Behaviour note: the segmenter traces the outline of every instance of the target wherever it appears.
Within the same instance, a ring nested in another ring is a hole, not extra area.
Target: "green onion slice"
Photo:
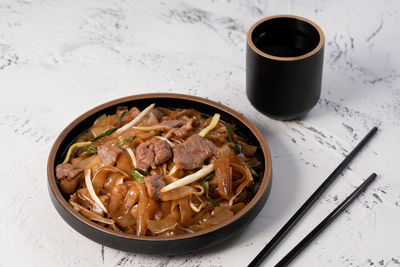
[[[139,169],[135,168],[131,170],[130,173],[133,178],[138,182],[144,183],[144,179],[143,176],[145,175],[142,175],[139,171]]]
[[[228,135],[228,139],[232,144],[233,142],[233,145],[229,147],[236,153],[234,154],[239,154],[241,151],[240,146],[234,142],[232,134],[232,129],[230,127],[226,127],[227,137]]]
[[[119,142],[116,146],[119,147],[123,146],[125,143],[133,141],[134,138],[132,137],[127,137],[129,138],[125,138]]]
[[[98,153],[97,149],[93,148],[86,147],[86,148],[81,151],[81,154],[86,153],[90,154],[94,155],[92,154],[96,154]]]
[[[202,187],[204,188],[206,198],[208,199],[213,206],[218,206],[220,205],[217,201],[213,199],[208,195],[209,189],[209,184],[208,180],[215,176],[214,172],[213,174],[210,175],[205,178],[202,183]]]
[[[127,112],[125,110],[120,116],[118,122],[116,126],[112,128],[107,130],[103,133],[97,136],[91,140],[90,141],[92,142],[97,140],[105,136],[110,135],[118,129],[120,125],[123,118]]]

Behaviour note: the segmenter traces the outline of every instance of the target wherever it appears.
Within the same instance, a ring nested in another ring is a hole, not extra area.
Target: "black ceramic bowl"
[[[179,254],[191,252],[217,245],[227,240],[239,232],[241,228],[253,220],[263,207],[268,197],[271,186],[271,160],[268,145],[259,131],[248,119],[231,109],[218,103],[202,98],[186,95],[157,93],[131,96],[111,101],[94,108],[81,115],[63,130],[56,140],[50,152],[47,169],[48,175],[48,186],[51,200],[59,214],[70,226],[83,235],[106,246],[125,251],[153,254]],[[234,216],[221,224],[190,234],[168,238],[147,236],[139,237],[134,235],[117,232],[101,226],[91,221],[80,214],[71,207],[61,193],[57,185],[55,174],[55,165],[61,163],[68,147],[73,143],[78,136],[89,128],[97,117],[104,113],[109,114],[114,113],[117,106],[137,107],[142,109],[151,104],[168,108],[193,108],[210,117],[215,113],[220,113],[223,121],[234,123],[238,128],[236,133],[245,137],[253,144],[258,146],[257,155],[262,164],[258,181],[259,186],[250,202],[239,212]]]

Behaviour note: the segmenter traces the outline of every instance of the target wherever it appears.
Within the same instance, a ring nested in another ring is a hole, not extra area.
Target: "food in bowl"
[[[87,218],[107,228],[139,236],[174,236],[192,233],[217,225],[227,220],[244,208],[252,197],[253,175],[258,175],[256,170],[260,163],[255,156],[258,147],[249,144],[245,138],[235,134],[235,125],[223,122],[217,113],[211,118],[204,117],[200,112],[193,109],[169,109],[151,105],[141,111],[135,107],[130,108],[121,106],[117,108],[115,114],[109,115],[104,114],[95,120],[89,130],[78,136],[74,144],[69,147],[63,162],[58,164],[55,171],[59,187],[72,207]]]

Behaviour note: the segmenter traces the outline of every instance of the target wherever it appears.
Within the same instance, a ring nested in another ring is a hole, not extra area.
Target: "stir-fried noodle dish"
[[[115,114],[109,115],[104,114],[95,120],[89,130],[78,137],[74,144],[70,146],[63,162],[56,166],[56,175],[59,186],[71,206],[79,213],[102,226],[118,231],[139,236],[173,236],[196,232],[225,221],[245,207],[252,197],[253,178],[257,176],[256,170],[260,163],[255,156],[257,146],[248,144],[245,138],[235,134],[235,126],[221,121],[219,113],[208,119],[195,109],[167,109],[153,104],[141,111],[137,108],[117,107]]]

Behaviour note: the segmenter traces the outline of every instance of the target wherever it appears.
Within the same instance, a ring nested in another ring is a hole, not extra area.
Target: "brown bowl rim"
[[[320,51],[323,46],[325,41],[325,37],[323,32],[319,25],[312,21],[306,18],[299,16],[293,15],[283,14],[281,15],[277,15],[271,16],[261,19],[257,21],[252,25],[248,31],[247,36],[247,42],[250,48],[255,52],[261,56],[274,60],[281,61],[292,61],[301,60],[310,57]],[[309,24],[317,30],[320,38],[318,45],[312,50],[306,54],[294,57],[286,57],[274,56],[269,54],[262,51],[253,43],[252,39],[252,35],[255,28],[261,24],[269,20],[276,19],[278,18],[291,18],[295,19],[300,20]]]
[[[50,151],[47,164],[48,182],[53,194],[61,205],[72,215],[78,220],[92,227],[98,231],[124,238],[136,240],[151,241],[168,241],[193,238],[207,234],[222,228],[230,224],[243,216],[254,207],[266,191],[270,182],[272,169],[270,151],[266,141],[260,131],[256,128],[252,122],[236,111],[224,105],[205,98],[183,94],[167,93],[148,93],[128,96],[112,100],[97,106],[87,111],[74,120],[59,134]],[[106,108],[120,103],[151,98],[164,98],[181,99],[198,102],[208,105],[223,111],[233,116],[250,129],[259,142],[264,156],[264,173],[261,184],[256,194],[248,204],[239,212],[229,219],[224,222],[197,232],[171,237],[145,236],[138,236],[130,234],[118,232],[101,226],[85,217],[73,209],[63,197],[56,183],[54,166],[56,154],[63,140],[69,132],[81,122],[91,115]]]

